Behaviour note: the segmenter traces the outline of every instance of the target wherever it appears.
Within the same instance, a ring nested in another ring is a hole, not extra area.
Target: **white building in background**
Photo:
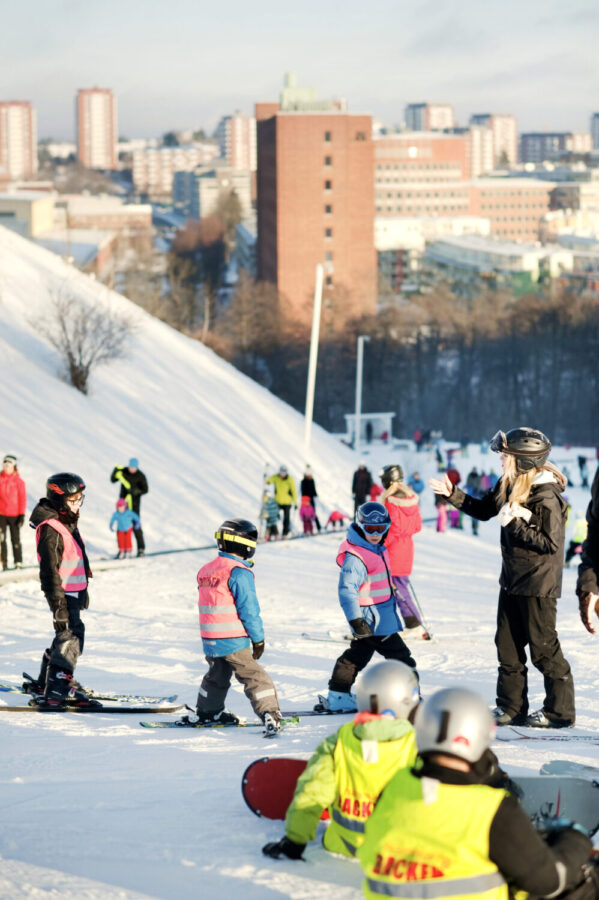
[[[14,178],[26,178],[35,176],[38,168],[37,153],[37,128],[36,113],[29,101],[0,101],[0,179],[7,180]]]
[[[217,128],[217,137],[222,157],[230,168],[253,171],[257,170],[257,137],[255,116],[244,116],[237,112],[233,115],[221,118]]]
[[[79,89],[76,99],[77,150],[79,162],[88,169],[113,170],[117,168],[117,144],[118,140],[117,103],[112,90],[99,88]]]
[[[218,148],[216,144],[205,143],[186,146],[151,148],[134,150],[132,154],[132,172],[133,182],[136,190],[157,197],[161,197],[170,200],[172,196],[174,172],[191,172],[199,166],[209,163],[218,155]]]
[[[407,130],[416,131],[440,131],[454,128],[454,114],[453,107],[449,104],[437,104],[418,103],[414,104],[408,104],[405,109],[405,122]]]
[[[494,154],[493,132],[489,127],[478,125],[472,125],[467,129],[468,141],[469,165],[470,178],[477,178],[492,171],[495,167]]]
[[[470,124],[490,128],[493,135],[493,160],[494,166],[502,165],[513,166],[518,163],[518,144],[517,123],[514,116],[506,114],[475,114],[470,117]]]

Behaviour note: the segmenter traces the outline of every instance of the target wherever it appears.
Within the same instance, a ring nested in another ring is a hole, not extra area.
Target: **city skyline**
[[[592,52],[599,36],[599,10],[587,0],[573,0],[566,11],[558,0],[531,0],[527,5],[508,0],[496,7],[478,0],[409,4],[401,0],[380,0],[369,6],[349,0],[344,4],[307,0],[295,9],[284,9],[270,0],[258,0],[250,9],[238,0],[231,0],[226,9],[205,8],[192,0],[180,0],[167,8],[158,0],[129,0],[123,3],[68,0],[27,0],[4,9],[0,45],[2,100],[30,100],[38,114],[38,137],[72,141],[75,135],[74,101],[79,88],[111,87],[119,103],[119,133],[128,137],[149,137],[171,130],[202,127],[212,133],[220,117],[236,110],[252,115],[255,102],[278,100],[285,71],[296,70],[300,85],[316,88],[321,97],[347,97],[349,113],[367,113],[391,126],[401,121],[406,103],[427,101],[451,103],[462,126],[472,113],[511,113],[517,117],[519,131],[589,131],[591,114],[599,109],[599,79]]]

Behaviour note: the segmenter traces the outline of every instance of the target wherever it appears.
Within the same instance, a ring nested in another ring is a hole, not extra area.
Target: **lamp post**
[[[354,428],[355,432],[354,443],[354,450],[359,456],[361,432],[360,423],[362,400],[363,361],[363,354],[364,342],[371,340],[368,335],[359,335],[357,339],[357,357],[356,376],[355,399],[355,419]]]

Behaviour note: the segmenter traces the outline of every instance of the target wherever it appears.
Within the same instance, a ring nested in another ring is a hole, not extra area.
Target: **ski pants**
[[[14,563],[22,563],[22,551],[20,537],[20,529],[17,524],[18,516],[8,516],[0,515],[0,559],[3,570],[7,567],[8,556],[6,531],[9,530],[12,546]]]
[[[55,625],[55,636],[50,649],[50,656],[49,665],[54,666],[72,673],[74,672],[78,659],[83,650],[84,644],[85,627],[80,614],[83,607],[78,595],[72,595],[66,594],[69,621],[68,628],[61,630],[57,630]]]
[[[132,549],[132,537],[133,528],[128,529],[123,531],[119,530],[117,532],[117,540],[118,548],[120,552],[130,552]]]
[[[392,576],[391,580],[395,590],[395,595],[397,606],[407,628],[415,627],[423,624],[416,604],[410,592],[409,580],[409,576]]]
[[[290,528],[290,516],[291,504],[279,504],[279,508],[283,515],[282,535],[285,536],[289,534]]]
[[[349,647],[336,661],[328,686],[331,691],[347,693],[350,689],[359,673],[370,661],[376,651],[386,659],[398,660],[415,669],[417,664],[412,657],[408,648],[398,633],[385,636],[374,636],[352,640]]]
[[[498,655],[497,705],[512,715],[528,713],[526,650],[528,644],[531,662],[544,676],[545,700],[542,708],[548,718],[560,719],[575,723],[574,683],[570,667],[563,655],[556,630],[557,599],[553,598],[540,598],[512,595],[500,590],[495,641]]]
[[[197,698],[197,713],[215,713],[224,709],[226,696],[230,686],[232,675],[243,685],[244,692],[257,716],[261,718],[267,713],[279,712],[279,705],[276,690],[273,682],[262,666],[253,658],[251,649],[247,648],[222,657],[206,657],[209,668],[202,681]]]
[[[141,526],[133,531],[136,541],[137,549],[138,553],[141,551],[145,551],[145,544],[143,532]]]

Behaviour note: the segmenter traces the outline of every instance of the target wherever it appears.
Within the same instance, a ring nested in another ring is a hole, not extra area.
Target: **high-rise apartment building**
[[[218,152],[216,144],[199,143],[190,146],[160,147],[134,150],[132,154],[132,176],[135,189],[141,193],[145,193],[154,198],[168,201],[172,200],[173,180],[176,172],[192,172],[196,167],[210,163],[216,156]]]
[[[414,131],[441,131],[445,129],[450,129],[454,127],[454,114],[453,107],[449,104],[435,104],[420,103],[416,104],[408,104],[405,109],[405,124],[408,129]]]
[[[590,127],[593,149],[599,150],[599,112],[591,114]]]
[[[78,158],[80,163],[87,168],[108,170],[116,168],[118,135],[117,122],[117,105],[113,92],[109,89],[93,88],[79,90],[76,99],[76,119]]]
[[[504,165],[513,166],[518,162],[518,146],[517,123],[514,116],[506,114],[487,114],[475,114],[470,117],[470,124],[490,128],[493,135],[493,146],[494,166]]]
[[[0,101],[0,176],[3,180],[33,177],[37,172],[37,131],[36,114],[30,102],[24,101]]]
[[[324,263],[325,279],[323,298],[325,310],[334,310],[328,321],[339,327],[351,316],[375,312],[377,292],[377,267],[374,243],[374,166],[371,116],[351,115],[331,108],[320,111],[296,109],[283,111],[276,102],[256,105],[258,148],[257,195],[258,249],[257,260],[258,278],[276,284],[282,298],[281,311],[285,319],[298,320],[307,325],[311,321],[316,264]]]
[[[520,135],[520,161],[524,163],[536,163],[551,160],[559,159],[562,155],[570,153],[587,153],[592,151],[592,141],[591,134],[587,132],[558,132],[554,133],[544,132],[542,133],[524,133]]]
[[[223,117],[218,124],[217,133],[221,154],[224,158],[228,167],[235,169],[255,171],[257,166],[256,131],[256,118],[251,116],[244,116],[239,113]]]

